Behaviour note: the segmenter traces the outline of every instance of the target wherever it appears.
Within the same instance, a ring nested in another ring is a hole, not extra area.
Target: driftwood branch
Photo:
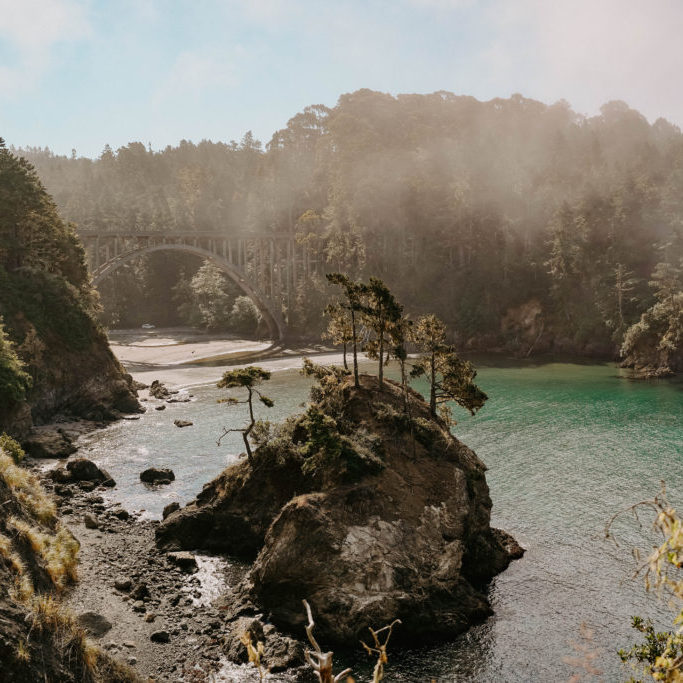
[[[393,631],[393,627],[402,623],[400,619],[396,619],[391,624],[387,625],[376,631],[370,627],[369,628],[374,641],[374,647],[368,646],[365,642],[361,641],[361,643],[369,655],[377,655],[378,658],[373,671],[373,683],[378,683],[384,678],[384,665],[388,662],[387,651],[387,647]],[[385,640],[381,643],[378,636],[386,631],[387,633]]]
[[[308,623],[305,628],[306,633],[313,650],[305,650],[304,654],[307,662],[315,673],[320,683],[338,683],[344,677],[351,673],[351,668],[346,669],[335,676],[333,674],[332,664],[333,652],[329,652],[323,653],[313,634],[313,629],[315,625],[310,606],[306,600],[302,600],[307,613]]]

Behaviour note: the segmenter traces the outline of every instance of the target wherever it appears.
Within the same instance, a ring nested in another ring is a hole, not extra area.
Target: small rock
[[[179,551],[175,552],[170,552],[166,555],[170,562],[187,572],[193,572],[197,570],[197,563],[193,554],[187,551]]]
[[[117,518],[124,521],[129,519],[130,518],[130,514],[127,510],[120,508],[122,509],[116,509],[112,511],[112,514]]]
[[[171,392],[158,380],[154,380],[149,387],[149,392],[152,397],[160,399],[165,398],[169,396]]]
[[[74,494],[73,490],[69,487],[64,485],[57,485],[54,490],[56,494],[62,497],[72,497]]]
[[[154,622],[156,618],[156,614],[152,613],[145,613],[144,618],[145,622],[150,623]]]
[[[134,649],[136,648],[136,644],[134,642],[128,641],[124,641],[123,644],[123,646],[129,649]]]
[[[138,583],[135,587],[130,594],[131,598],[135,600],[142,600],[150,597],[149,589],[145,583]]]
[[[114,587],[118,590],[123,592],[127,592],[131,590],[132,586],[132,581],[129,579],[120,579],[114,581]]]
[[[166,409],[166,405],[162,404],[155,407],[155,410],[160,411],[162,411]]]
[[[162,517],[164,519],[174,512],[180,509],[180,504],[177,502],[173,502],[163,508]]]
[[[127,663],[132,666],[136,665],[137,664],[137,660],[136,657],[130,656],[132,657],[127,658]]]
[[[191,426],[193,425],[193,422],[189,421],[182,420],[176,419],[178,420],[174,420],[174,425],[180,428]]]
[[[95,529],[99,528],[99,523],[95,516],[88,513],[84,515],[83,519],[85,527],[89,529]]]
[[[171,640],[168,631],[163,630],[159,630],[152,633],[150,639],[152,642],[167,643]]]
[[[92,636],[96,638],[100,638],[113,627],[110,621],[103,616],[95,612],[89,611],[78,615],[77,620],[78,624],[88,632]]]
[[[159,469],[161,468],[149,468],[140,473],[140,480],[145,483],[156,484],[163,483],[169,483],[175,479],[173,471],[167,468]]]
[[[138,600],[132,603],[132,609],[137,612],[144,612],[145,610],[145,606],[143,601],[142,600]]]
[[[78,485],[80,489],[86,492],[90,492],[94,490],[96,488],[96,484],[94,482],[88,481],[79,481]]]
[[[62,467],[57,467],[47,472],[47,476],[53,481],[57,483],[68,483],[73,481],[72,474],[66,468]]]

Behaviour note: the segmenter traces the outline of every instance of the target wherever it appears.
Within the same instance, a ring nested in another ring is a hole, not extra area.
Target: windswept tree
[[[430,386],[430,413],[435,417],[439,405],[442,418],[448,422],[452,422],[452,414],[447,403],[454,402],[466,409],[473,415],[483,406],[488,397],[474,382],[477,373],[472,364],[459,358],[453,346],[447,344],[445,324],[433,314],[419,318],[413,329],[413,341],[423,354],[418,358],[411,371],[411,377],[425,376]]]
[[[370,277],[369,283],[365,289],[365,301],[362,308],[364,322],[372,333],[372,337],[366,344],[364,349],[369,358],[378,360],[378,378],[379,386],[383,386],[383,373],[384,365],[390,360],[392,345],[392,340],[390,334],[392,327],[398,323],[402,317],[403,309],[384,282],[378,278]],[[385,349],[387,353],[385,358]]]
[[[407,393],[408,378],[406,370],[408,357],[407,346],[412,337],[413,325],[413,321],[406,316],[400,316],[398,320],[394,321],[390,328],[391,348],[391,353],[399,363],[401,375],[401,386],[403,391],[404,401],[404,407],[408,412],[409,404]]]
[[[343,350],[343,366],[348,371],[347,352],[347,347],[353,340],[353,331],[349,314],[343,305],[339,303],[331,303],[325,309],[325,315],[328,320],[327,330],[323,333],[322,338],[329,340],[335,345],[341,345]]]
[[[346,296],[346,302],[340,305],[349,313],[351,329],[351,340],[353,355],[353,361],[354,383],[356,387],[360,386],[359,379],[357,354],[358,344],[358,318],[363,309],[362,299],[367,287],[361,283],[353,281],[346,275],[337,272],[327,274],[326,277],[331,284],[335,284],[341,286]]]
[[[249,440],[249,436],[256,424],[253,402],[254,394],[262,404],[269,408],[274,405],[274,401],[260,392],[257,386],[270,379],[271,373],[258,366],[250,366],[243,368],[225,372],[217,384],[217,388],[243,388],[247,390],[247,398],[241,401],[235,397],[229,397],[218,401],[232,405],[241,404],[247,404],[249,411],[249,422],[246,427],[238,428],[223,428],[223,432],[217,441],[218,446],[225,436],[232,432],[241,432],[243,438],[249,462],[253,466],[253,456]]]

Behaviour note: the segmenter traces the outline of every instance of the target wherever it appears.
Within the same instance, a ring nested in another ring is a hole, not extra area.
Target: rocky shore
[[[233,590],[244,578],[249,566],[236,560],[187,552],[165,552],[158,549],[154,536],[160,522],[140,518],[140,513],[132,515],[117,503],[106,503],[101,494],[111,483],[106,472],[87,460],[75,456],[63,465],[42,473],[43,485],[55,497],[59,516],[80,544],[77,582],[66,592],[64,600],[91,637],[113,658],[129,666],[146,681],[240,681],[259,680],[256,672],[247,662],[246,649],[240,640],[244,632],[249,631],[267,644],[272,673],[289,670],[287,680],[310,680],[303,669],[303,651],[298,643],[281,635],[257,618],[260,614],[242,604]]]

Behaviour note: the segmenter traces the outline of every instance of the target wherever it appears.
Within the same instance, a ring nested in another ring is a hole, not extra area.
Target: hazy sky
[[[0,0],[0,135],[15,146],[47,146],[60,153],[98,156],[106,142],[115,148],[135,139],[159,148],[186,139],[238,140],[248,129],[265,142],[304,106],[320,102],[333,107],[340,93],[364,87],[391,93],[449,91],[485,99],[518,93],[550,103],[564,97],[580,112],[593,115],[609,99],[623,99],[653,120],[660,116],[683,126],[683,0],[51,0]]]

